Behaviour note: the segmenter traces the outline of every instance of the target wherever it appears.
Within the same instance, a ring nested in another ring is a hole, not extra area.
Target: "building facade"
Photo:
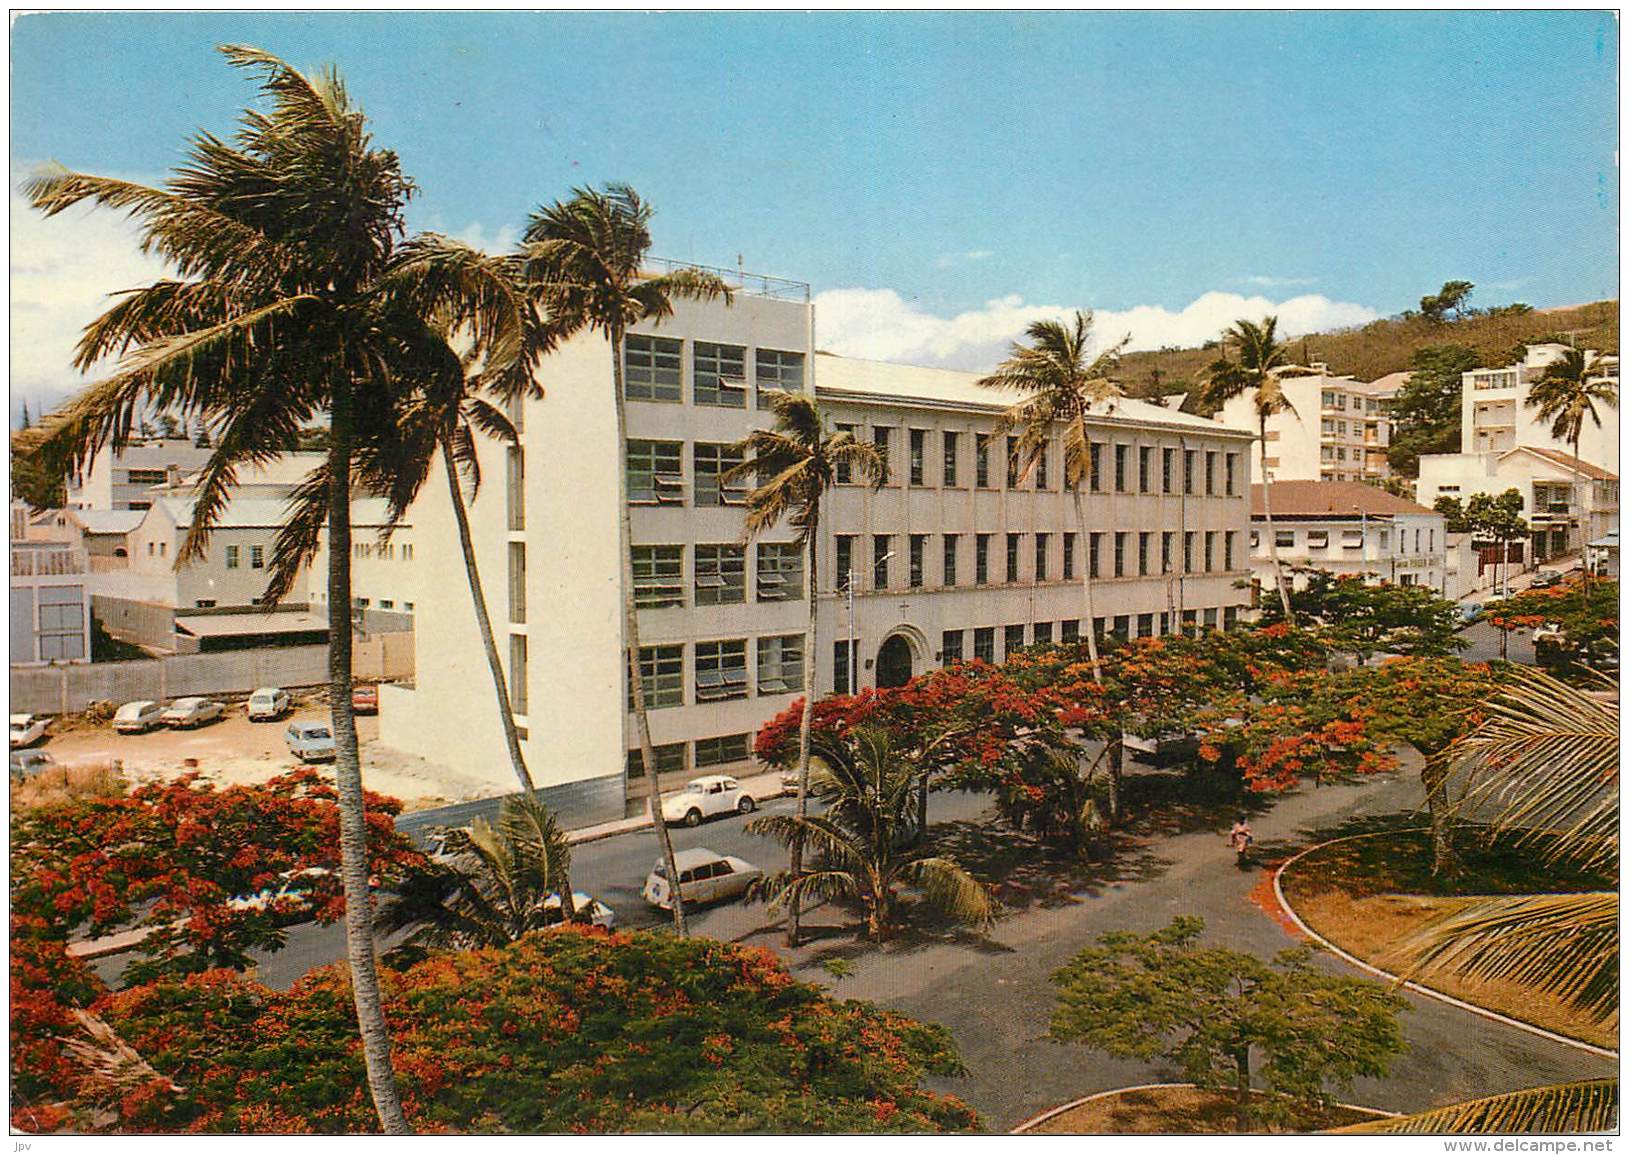
[[[142,510],[150,507],[154,498],[148,491],[154,487],[173,483],[203,467],[212,452],[210,448],[197,446],[189,438],[158,438],[131,443],[118,451],[106,445],[94,455],[78,473],[67,478],[66,503],[69,508],[107,510]]]
[[[1278,480],[1337,481],[1377,480],[1391,476],[1387,457],[1391,431],[1386,407],[1403,383],[1397,375],[1371,384],[1345,376],[1331,376],[1323,364],[1313,363],[1314,375],[1285,378],[1280,384],[1291,407],[1268,418],[1266,441],[1254,449],[1253,475]],[[1229,400],[1215,416],[1223,423],[1236,428],[1259,431],[1253,389]]]
[[[11,665],[36,665],[85,662],[91,659],[89,603],[97,578],[90,573],[89,557],[78,537],[77,526],[66,520],[46,526],[34,526],[32,512],[20,502],[10,505],[9,655]]]
[[[1424,585],[1445,596],[1458,596],[1459,590],[1450,587],[1448,538],[1443,515],[1365,483],[1284,481],[1271,484],[1272,531],[1281,565],[1319,569],[1340,576],[1364,576],[1371,584],[1384,581],[1402,585]],[[1251,555],[1256,576],[1265,589],[1272,589],[1273,577],[1263,486],[1253,485]],[[1305,585],[1304,575],[1291,575],[1297,588]]]
[[[1532,386],[1542,379],[1547,369],[1569,351],[1569,346],[1556,343],[1529,345],[1521,362],[1502,368],[1477,368],[1462,375],[1462,455],[1502,453],[1522,445],[1572,454],[1572,445],[1552,435],[1550,423],[1539,418],[1537,409],[1530,404]],[[1616,412],[1603,413],[1599,428],[1586,420],[1580,440],[1580,457],[1586,462],[1614,471],[1618,469],[1619,442]],[[1617,357],[1602,357],[1593,350],[1586,352],[1586,360],[1599,371],[1599,378],[1616,384],[1618,376]]]
[[[999,660],[1017,646],[1076,637],[1083,625],[1080,573],[1093,566],[1099,628],[1134,636],[1232,624],[1249,595],[1234,584],[1247,577],[1249,432],[1129,399],[1090,422],[1098,468],[1085,496],[1089,532],[1082,540],[1055,441],[1044,474],[1017,486],[994,422],[1005,399],[975,386],[976,375],[860,361],[814,353],[806,285],[762,280],[730,305],[680,303],[674,316],[627,338],[627,490],[645,688],[659,773],[746,768],[757,728],[805,692],[901,683],[918,672],[963,659]],[[477,559],[531,773],[557,807],[574,818],[621,813],[627,799],[648,792],[624,678],[611,351],[600,335],[570,340],[538,369],[549,396],[520,405],[521,444],[481,446],[486,485],[469,507]],[[413,512],[422,564],[415,688],[385,688],[380,741],[434,760],[490,771],[495,793],[512,784],[442,478],[432,478]],[[829,421],[886,448],[891,478],[880,490],[840,482],[824,510],[817,557],[821,621],[814,654],[804,653],[807,607],[801,554],[789,525],[743,542],[744,487],[723,485],[732,443],[770,423],[770,390],[813,392]]]

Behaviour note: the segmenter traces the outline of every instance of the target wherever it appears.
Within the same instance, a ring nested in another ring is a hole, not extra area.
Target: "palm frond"
[[[1619,1091],[1617,1079],[1600,1079],[1549,1085],[1471,1100],[1415,1114],[1391,1117],[1335,1129],[1334,1134],[1440,1134],[1451,1135],[1549,1133],[1590,1133],[1611,1132],[1617,1125]]]
[[[940,857],[915,859],[900,868],[899,877],[904,881],[921,889],[928,903],[956,921],[985,928],[993,921],[996,906],[987,887],[980,883],[951,859]]]

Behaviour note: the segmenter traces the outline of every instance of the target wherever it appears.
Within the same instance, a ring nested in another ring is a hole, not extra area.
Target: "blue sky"
[[[1543,308],[1617,294],[1617,24],[1610,13],[1450,13],[812,14],[52,14],[17,17],[12,28],[12,177],[47,157],[77,168],[155,178],[179,159],[186,136],[200,127],[224,134],[253,89],[212,50],[233,40],[268,48],[304,68],[337,63],[376,132],[421,186],[409,223],[501,245],[536,205],[585,182],[630,181],[657,206],[657,253],[810,280],[818,295],[822,344],[859,353],[979,367],[1035,312],[1089,305],[1137,330],[1138,345],[1192,340],[1237,307],[1279,306],[1302,327],[1355,322],[1408,307],[1449,277],[1475,280],[1482,304],[1521,299]],[[13,290],[19,294],[18,261],[42,274],[74,228],[21,222],[13,196]],[[140,274],[107,258],[90,262],[106,276]]]

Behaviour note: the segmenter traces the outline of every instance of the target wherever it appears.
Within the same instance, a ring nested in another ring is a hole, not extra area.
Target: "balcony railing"
[[[69,549],[53,549],[19,548],[14,547],[11,554],[10,573],[15,577],[52,576],[82,574],[86,572],[86,555],[83,550]]]

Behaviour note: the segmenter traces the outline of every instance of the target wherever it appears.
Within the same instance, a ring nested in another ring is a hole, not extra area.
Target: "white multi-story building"
[[[1278,480],[1339,481],[1377,480],[1391,475],[1387,455],[1390,442],[1390,420],[1385,407],[1403,383],[1395,376],[1371,384],[1346,376],[1330,376],[1322,363],[1314,363],[1315,375],[1284,378],[1280,385],[1292,408],[1268,417],[1266,441],[1253,450],[1253,474]],[[1259,433],[1253,389],[1229,400],[1215,416],[1226,425]]]
[[[1270,490],[1273,530],[1280,563],[1285,567],[1310,567],[1341,576],[1365,575],[1370,583],[1387,582],[1403,585],[1424,585],[1442,594],[1458,594],[1449,588],[1448,539],[1443,515],[1365,483],[1286,481],[1272,483]],[[1253,485],[1251,555],[1256,577],[1267,592],[1273,588],[1272,564],[1267,532],[1263,486]],[[1298,587],[1305,584],[1304,576],[1292,574]]]
[[[32,510],[15,501],[10,508],[9,550],[10,554],[9,633],[10,664],[19,665],[86,662],[91,659],[89,600],[97,579],[90,571],[89,558],[71,521],[40,526],[33,524]]]
[[[757,727],[801,696],[819,657],[814,692],[901,683],[913,674],[964,658],[998,661],[1019,645],[1072,638],[1082,629],[1080,570],[1093,566],[1099,629],[1135,636],[1232,624],[1249,595],[1234,585],[1247,575],[1249,433],[1136,400],[1121,401],[1090,423],[1098,467],[1086,498],[1089,539],[1080,540],[1056,442],[1043,475],[1015,486],[994,422],[1007,398],[975,386],[976,375],[815,355],[806,285],[764,280],[729,305],[683,303],[660,327],[642,326],[627,338],[628,488],[645,684],[659,771],[676,772],[746,764]],[[599,334],[569,340],[539,368],[549,395],[519,407],[520,445],[482,445],[485,488],[469,509],[479,564],[531,772],[554,806],[575,820],[617,815],[648,788],[636,747],[624,672],[611,348]],[[431,477],[413,512],[421,565],[415,688],[384,688],[380,742],[489,776],[495,793],[511,782],[442,477]],[[828,420],[887,448],[892,477],[880,491],[841,482],[826,504],[817,551],[821,616],[816,655],[804,654],[804,565],[789,525],[743,543],[742,488],[721,485],[733,443],[771,421],[765,394],[774,389],[814,392]],[[853,649],[846,586],[854,573]]]
[[[1570,350],[1567,345],[1552,343],[1527,346],[1523,360],[1505,368],[1479,368],[1462,374],[1462,455],[1501,453],[1523,445],[1572,454],[1572,445],[1551,435],[1551,423],[1540,419],[1537,408],[1530,404],[1532,386],[1542,379],[1547,369]],[[1603,413],[1600,427],[1585,421],[1579,445],[1580,458],[1592,464],[1616,471],[1619,457],[1618,425],[1615,413]],[[1585,358],[1599,371],[1599,378],[1617,383],[1618,369],[1616,356],[1602,358],[1592,349]]]
[[[154,487],[178,482],[182,477],[199,469],[208,461],[213,450],[197,446],[189,438],[159,438],[131,443],[118,451],[106,445],[92,457],[78,473],[68,478],[66,485],[66,505],[73,509],[138,510],[149,508],[154,498],[148,491]]]

